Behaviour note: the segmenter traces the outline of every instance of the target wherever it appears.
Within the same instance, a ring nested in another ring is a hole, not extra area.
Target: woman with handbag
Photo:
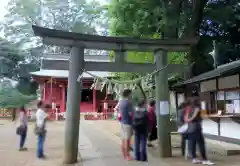
[[[19,111],[19,126],[17,128],[17,133],[20,137],[20,140],[19,151],[26,151],[27,149],[28,148],[24,147],[26,139],[27,133],[28,123],[28,119],[27,112],[24,107],[25,106],[21,106],[20,110]]]
[[[190,100],[190,102],[191,106],[186,108],[185,111],[184,119],[187,124],[188,122],[188,127],[187,131],[189,142],[191,152],[192,162],[192,163],[196,164],[200,164],[201,163],[204,165],[214,165],[214,163],[208,160],[206,154],[205,143],[202,128],[201,121],[202,123],[201,112],[200,113],[201,109],[200,101],[198,97],[194,97],[194,98]],[[196,144],[198,144],[202,160],[198,160],[196,154]]]
[[[41,159],[44,158],[45,158],[44,151],[44,146],[46,135],[46,123],[48,115],[47,115],[46,111],[46,107],[44,107],[44,105],[42,101],[39,101],[37,105],[38,108],[36,114],[36,121],[35,132],[38,138],[37,147],[37,157]]]

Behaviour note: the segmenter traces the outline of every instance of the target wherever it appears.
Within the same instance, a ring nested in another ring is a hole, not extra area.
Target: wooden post
[[[93,98],[92,96],[93,104],[93,111],[96,112],[97,112],[97,108],[96,97],[96,90],[94,89],[92,90],[93,94]]]
[[[44,82],[43,87],[43,97],[42,98],[44,102],[46,99],[46,91],[47,85],[46,87],[46,82]]]
[[[66,112],[66,107],[65,109],[66,101],[66,96],[65,92],[66,94],[65,89],[66,88],[64,84],[62,87],[62,97],[61,108],[61,112]]]
[[[68,82],[67,103],[67,107],[65,125],[65,146],[64,153],[65,151],[64,162],[66,164],[72,164],[77,162],[78,158],[78,146],[79,132],[80,110],[80,102],[79,102],[81,98],[81,87],[82,89],[81,83],[77,82],[77,80],[80,74],[82,74],[82,70],[84,67],[84,48],[79,48],[73,47],[70,55],[69,70]]]
[[[50,81],[50,101],[52,104],[53,100],[53,80],[51,76]]]
[[[165,70],[158,72],[155,77],[156,87],[156,109],[158,133],[158,141],[160,157],[171,157],[172,155],[171,145],[170,124],[170,118],[169,97],[168,76],[168,72]],[[155,53],[155,58],[156,68],[157,70],[161,69],[167,65],[168,61],[167,52],[163,51],[159,51]]]

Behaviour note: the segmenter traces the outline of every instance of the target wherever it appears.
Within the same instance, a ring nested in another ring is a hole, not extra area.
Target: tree
[[[19,92],[17,89],[9,88],[8,89],[4,89],[0,90],[0,107],[3,108],[19,108],[19,107],[28,103],[34,100],[36,100],[36,96],[34,95],[25,95]]]
[[[190,76],[199,74],[207,71],[213,69],[213,58],[208,54],[213,50],[212,40],[229,40],[231,26],[239,22],[238,16],[240,7],[237,0],[230,1],[194,0],[189,1],[187,0],[177,0],[171,1],[167,0],[155,1],[139,0],[141,1],[125,0],[120,1],[116,0],[113,0],[109,6],[109,11],[111,28],[115,35],[126,36],[136,36],[140,37],[147,36],[152,36],[158,33],[160,38],[190,38],[198,36],[202,36],[199,44],[191,48],[190,52],[187,54],[186,58],[189,64],[195,62]],[[223,15],[218,13],[224,13],[224,17]]]
[[[24,50],[20,49],[18,44],[7,41],[3,39],[0,40],[1,45],[0,50],[0,80],[4,80],[6,78],[16,81],[19,81],[18,87],[20,91],[21,92],[25,94],[32,94],[36,93],[37,87],[36,83],[32,82],[30,82],[30,77],[29,73],[33,71],[36,71],[39,67],[39,63],[37,63],[36,59],[30,58],[30,56],[28,56],[29,52]],[[24,82],[23,84],[23,80],[25,80]]]
[[[3,50],[8,54],[0,61],[7,65],[1,65],[1,68],[4,69],[4,76],[12,79],[19,80],[17,88],[21,93],[28,94],[36,91],[37,86],[35,82],[31,82],[29,72],[38,70],[40,66],[40,59],[42,55],[47,53],[68,54],[71,50],[68,48],[55,47],[42,45],[41,40],[34,35],[32,29],[33,24],[46,27],[69,31],[84,33],[89,33],[91,34],[96,33],[95,24],[100,25],[101,8],[97,2],[93,1],[89,3],[83,0],[70,0],[66,1],[58,0],[10,0],[7,6],[8,13],[6,15],[2,26],[5,37],[11,45],[7,45],[7,50]]]
[[[66,1],[58,0],[10,0],[7,7],[8,12],[5,16],[5,19],[3,27],[6,38],[10,40],[18,43],[22,43],[22,46],[30,48],[38,46],[42,46],[40,40],[36,38],[32,31],[32,26],[33,24],[61,30],[64,30],[82,33],[96,33],[95,26],[97,18],[99,18],[101,13],[101,8],[97,2],[93,1],[89,4],[84,0],[70,0]],[[48,47],[50,52],[57,52],[61,49],[58,47]],[[64,48],[60,50],[64,52]]]
[[[0,92],[0,108],[18,108],[22,105],[24,105],[36,99],[36,95],[25,95],[19,92],[16,88],[14,84],[13,85],[11,80],[3,80],[1,81]]]

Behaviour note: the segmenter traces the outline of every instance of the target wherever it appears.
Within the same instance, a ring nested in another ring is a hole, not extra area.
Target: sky
[[[10,0],[0,0],[2,1],[0,7],[0,22],[4,19],[4,15],[5,15],[7,11],[5,7],[6,7],[9,1]],[[103,4],[107,2],[105,1],[110,1],[108,0],[96,0]],[[3,37],[4,36],[3,32],[0,31],[0,37]],[[88,0],[86,1],[90,1],[92,0]]]
[[[9,1],[10,0],[1,0],[0,11],[0,21],[1,21],[6,13],[7,12],[5,8],[7,4]],[[108,0],[96,0],[103,4]]]

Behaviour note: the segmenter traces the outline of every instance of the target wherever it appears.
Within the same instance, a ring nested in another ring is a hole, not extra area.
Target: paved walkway
[[[134,161],[129,162],[123,161],[120,151],[120,147],[119,145],[120,141],[119,137],[110,130],[114,125],[109,124],[106,126],[107,123],[102,121],[81,121],[80,126],[81,124],[79,143],[79,150],[82,159],[80,163],[75,165],[92,166],[122,166],[126,165],[131,166],[145,165],[154,166],[158,165],[161,166],[172,166],[176,165],[181,166],[191,166],[190,162],[184,161],[183,158],[175,154],[180,153],[174,151],[175,157],[167,159],[161,160],[156,156],[149,155],[149,163],[142,163]],[[19,139],[15,133],[15,124],[10,121],[0,120],[0,154],[1,166],[62,166],[64,139],[64,122],[52,122],[48,124],[48,134],[46,142],[46,155],[49,157],[45,160],[40,160],[36,159],[35,155],[36,151],[36,139],[33,133],[33,124],[30,124],[29,129],[27,143],[29,150],[26,152],[21,152],[17,151]],[[235,166],[239,165],[240,161],[237,157],[226,157],[228,158],[213,159],[217,160],[217,164],[221,166]]]
[[[63,140],[64,130],[64,122],[51,122],[47,124],[48,131],[46,140],[45,151],[47,156],[47,160],[40,160],[36,158],[36,137],[33,132],[34,125],[30,123],[26,145],[28,147],[28,151],[24,152],[20,152],[16,149],[18,149],[19,137],[15,135],[16,124],[10,121],[5,120],[1,120],[0,123],[0,156],[1,166],[62,166],[64,139]],[[150,163],[138,163],[134,161],[130,162],[123,161],[120,151],[119,138],[104,130],[104,128],[96,127],[96,121],[81,121],[81,125],[79,143],[79,150],[82,159],[80,163],[74,165],[93,166],[122,166],[126,165],[130,166],[145,165]],[[150,157],[151,165],[158,165],[162,162],[157,159]],[[161,166],[167,166],[166,164],[162,163]]]
[[[119,137],[113,135],[100,126],[97,125],[99,121],[85,121],[85,122],[81,124],[83,131],[88,137],[92,145],[92,148],[88,148],[91,150],[96,152],[92,153],[88,153],[85,151],[80,151],[81,154],[83,159],[83,166],[122,166],[126,165],[131,166],[145,165],[154,166],[158,165],[165,166],[169,166],[169,165],[156,158],[149,156],[149,161],[148,163],[144,163],[133,161],[128,162],[124,160],[123,159],[120,150],[119,141],[120,143]]]
[[[240,164],[240,155],[234,156],[226,156],[215,155],[211,153],[208,153],[209,158],[215,162],[219,166],[236,166]],[[119,137],[120,134],[119,133],[120,127],[117,121],[94,121],[91,123],[95,123],[95,127],[96,126],[99,128],[104,128],[106,132],[107,130],[112,136],[113,139],[115,135],[115,141],[119,142],[120,138]],[[163,164],[163,162],[168,164],[170,166],[176,166],[174,165],[183,166],[188,166],[193,165],[189,162],[191,161],[185,161],[181,155],[180,150],[179,148],[173,148],[173,157],[171,158],[164,159],[160,160]],[[216,145],[216,141],[207,140],[207,148],[215,148],[219,146],[220,146],[218,142]],[[151,153],[154,157],[151,158],[158,158],[156,151],[155,153]],[[179,142],[175,142],[175,140],[171,141],[175,144],[179,144]],[[226,143],[221,143],[227,145],[229,145]],[[232,143],[231,146],[233,146]]]

